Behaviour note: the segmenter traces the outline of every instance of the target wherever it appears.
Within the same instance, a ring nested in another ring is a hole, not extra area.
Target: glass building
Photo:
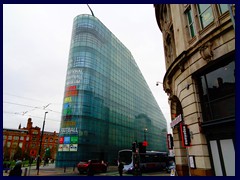
[[[118,151],[122,149],[131,149],[132,141],[143,142],[145,139],[148,143],[147,150],[167,151],[166,142],[167,125],[164,117],[144,78],[139,69],[131,53],[114,35],[110,30],[94,16],[88,15],[80,15],[74,18],[71,42],[66,79],[61,122],[59,136],[59,143],[56,161],[56,167],[72,166],[81,160],[86,159],[98,159],[107,161],[111,164],[116,162]]]

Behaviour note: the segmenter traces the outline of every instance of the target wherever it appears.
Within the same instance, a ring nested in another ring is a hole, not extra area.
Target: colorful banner
[[[61,151],[69,151],[70,149],[70,145],[68,144],[63,144],[63,149],[62,147],[63,150]]]
[[[64,137],[59,137],[59,144],[63,144],[64,142]]]
[[[70,144],[70,137],[68,136],[66,137],[64,137],[64,144]]]
[[[63,144],[59,144],[58,149],[58,151],[63,151]]]
[[[74,91],[67,91],[65,94],[66,98],[68,96],[77,96],[78,95],[78,91],[76,90]]]
[[[68,86],[67,88],[66,86],[66,91],[71,91],[76,90],[76,86]]]
[[[72,102],[72,98],[71,97],[67,97],[64,99],[64,103]]]
[[[78,136],[72,136],[71,139],[71,143],[73,144],[77,144],[78,142]]]
[[[70,151],[77,151],[77,144],[70,144]]]

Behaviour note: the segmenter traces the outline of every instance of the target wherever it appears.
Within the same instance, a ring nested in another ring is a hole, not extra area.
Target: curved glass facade
[[[56,167],[72,166],[81,160],[86,159],[101,159],[113,164],[117,159],[117,154],[120,149],[130,149],[133,141],[143,142],[145,136],[148,143],[147,150],[167,151],[166,140],[167,125],[164,117],[146,82],[139,69],[130,51],[96,18],[90,15],[79,15],[74,19],[70,51],[69,55],[62,115],[59,136],[59,145],[56,160]],[[147,132],[143,133],[145,128],[147,128]]]

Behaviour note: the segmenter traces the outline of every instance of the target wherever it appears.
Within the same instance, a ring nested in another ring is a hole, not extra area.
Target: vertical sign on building
[[[182,145],[183,147],[187,147],[191,146],[191,143],[190,132],[187,126],[188,125],[183,125],[181,122],[180,127],[181,134],[182,140]]]
[[[169,150],[172,150],[173,148],[173,139],[172,134],[167,134],[167,145]]]

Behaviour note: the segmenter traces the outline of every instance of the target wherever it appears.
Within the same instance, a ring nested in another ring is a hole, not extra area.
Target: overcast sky
[[[33,5],[19,4],[17,5],[9,4],[3,6],[3,127],[17,129],[20,122],[22,127],[26,127],[27,119],[31,116],[34,126],[42,127],[45,111],[49,111],[46,117],[45,128],[46,131],[59,131],[65,83],[73,20],[78,14],[91,14],[86,4],[49,4]],[[157,25],[153,4],[125,4],[89,4],[95,15],[129,50],[130,50],[144,77],[147,82],[167,121],[168,127],[168,131],[171,132],[169,127],[170,121],[170,113],[168,101],[168,97],[163,90],[162,84],[156,86],[157,81],[162,82],[166,71],[164,57],[162,34]]]

